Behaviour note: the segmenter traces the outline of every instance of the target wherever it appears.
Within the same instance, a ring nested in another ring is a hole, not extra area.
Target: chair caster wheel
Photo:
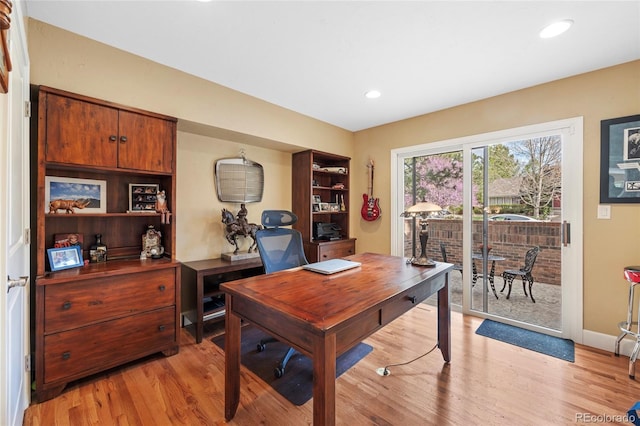
[[[257,346],[257,352],[263,352],[265,349],[265,344],[263,343],[258,343]]]
[[[276,367],[274,370],[274,374],[275,378],[281,378],[284,374],[284,368]]]

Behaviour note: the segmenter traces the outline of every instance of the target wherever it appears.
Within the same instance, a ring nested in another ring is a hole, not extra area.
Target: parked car
[[[538,220],[527,216],[515,214],[498,214],[490,217],[489,220],[496,221],[540,221]]]

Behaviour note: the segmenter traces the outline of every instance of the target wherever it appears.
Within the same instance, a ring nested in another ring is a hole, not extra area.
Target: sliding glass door
[[[395,184],[402,196],[397,199],[398,220],[391,232],[401,240],[401,245],[392,247],[392,252],[409,258],[421,255],[422,247],[419,236],[426,228],[428,235],[425,246],[427,257],[455,264],[457,269],[450,274],[451,294],[455,309],[563,337],[575,338],[581,326],[581,231],[574,232],[570,241],[568,229],[572,225],[574,231],[581,229],[581,157],[581,120],[565,121],[454,140],[394,151],[392,165],[398,168],[394,173],[398,178]],[[434,203],[443,210],[426,214],[421,218],[403,217],[399,214],[420,202]]]

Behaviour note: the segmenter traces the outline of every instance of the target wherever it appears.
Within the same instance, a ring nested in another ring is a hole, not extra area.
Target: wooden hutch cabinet
[[[176,195],[176,119],[76,94],[42,86],[34,88],[33,102],[37,105],[37,125],[32,133],[32,150],[37,152],[33,190],[35,194],[35,248],[32,262],[35,266],[35,358],[36,396],[41,402],[59,394],[69,382],[157,352],[170,356],[179,352],[180,263],[175,260],[175,221],[154,210],[130,212],[130,183],[165,190],[168,211],[174,212]],[[106,192],[100,203],[106,203],[105,212],[94,213],[76,209],[75,213],[50,213],[46,200],[46,176],[62,181],[66,178],[106,182]],[[89,260],[89,248],[95,241],[95,235],[100,233],[107,248],[107,261],[52,273],[46,250],[54,245],[54,235],[83,234],[82,255]],[[160,233],[164,254],[160,259],[141,259],[142,237],[150,224]]]
[[[298,217],[298,222],[292,226],[301,232],[306,256],[309,262],[314,262],[343,257],[355,254],[355,238],[350,238],[349,227],[350,208],[349,193],[349,186],[350,158],[333,154],[312,150],[292,154],[292,210]]]

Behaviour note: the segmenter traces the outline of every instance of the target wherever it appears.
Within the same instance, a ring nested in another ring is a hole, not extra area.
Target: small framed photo
[[[321,199],[320,195],[313,195],[313,201],[311,201],[315,204],[317,204],[321,203]]]
[[[330,211],[329,203],[321,202],[323,203],[319,203],[319,210],[322,212],[326,212]]]
[[[316,203],[312,204],[312,211],[315,212],[319,212],[320,210],[320,208],[319,203]]]
[[[83,266],[82,250],[81,250],[80,246],[68,246],[70,247],[51,248],[47,250],[51,271],[56,271],[78,267]]]
[[[156,207],[157,197],[159,190],[159,185],[155,184],[129,184],[129,213],[156,213]]]
[[[72,233],[54,234],[54,241],[53,248],[62,248],[66,247],[79,246],[82,250],[83,242],[83,234],[71,232]]]
[[[45,176],[45,213],[53,214],[62,213],[91,214],[107,212],[107,184],[105,180],[80,179],[54,176]]]
[[[329,211],[334,212],[338,212],[340,209],[340,207],[338,203],[329,203]]]

